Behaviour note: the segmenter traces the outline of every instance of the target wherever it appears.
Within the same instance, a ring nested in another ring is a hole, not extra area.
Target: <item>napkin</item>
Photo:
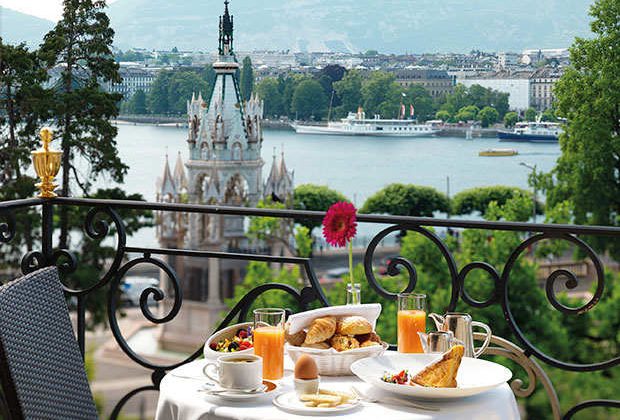
[[[290,334],[294,334],[309,326],[313,320],[320,317],[329,316],[341,317],[346,316],[361,316],[368,320],[375,330],[376,322],[382,310],[381,304],[376,303],[371,304],[349,305],[326,307],[294,314],[289,317],[287,322]]]

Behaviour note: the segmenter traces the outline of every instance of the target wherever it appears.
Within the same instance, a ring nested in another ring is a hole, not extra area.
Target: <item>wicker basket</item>
[[[384,353],[388,347],[388,343],[382,342],[380,346],[374,346],[361,348],[340,352],[332,348],[328,349],[319,349],[293,346],[287,345],[287,352],[294,362],[303,354],[307,354],[313,357],[317,364],[320,375],[329,376],[339,376],[352,375],[350,368],[352,363],[358,360],[369,357],[377,357]]]

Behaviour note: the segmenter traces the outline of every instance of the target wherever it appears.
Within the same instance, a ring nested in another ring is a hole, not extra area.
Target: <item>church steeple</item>
[[[220,17],[219,38],[219,55],[222,56],[234,55],[233,46],[233,37],[234,17],[230,15],[228,8],[229,0],[224,0],[225,8],[224,15]]]

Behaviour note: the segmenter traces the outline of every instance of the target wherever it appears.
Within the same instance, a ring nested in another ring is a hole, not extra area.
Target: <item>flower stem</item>
[[[351,289],[354,293],[353,294],[353,299],[355,304],[360,303],[358,302],[357,301],[357,295],[354,291],[354,287],[353,266],[353,251],[352,240],[349,240],[348,254],[349,258],[349,271],[350,285]]]

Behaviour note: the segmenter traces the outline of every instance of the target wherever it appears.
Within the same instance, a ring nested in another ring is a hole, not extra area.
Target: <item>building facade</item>
[[[414,84],[423,86],[434,99],[452,93],[455,85],[453,77],[443,70],[429,69],[404,68],[402,69],[398,69],[390,70],[395,76],[397,83],[403,87],[407,87]]]
[[[552,107],[555,97],[553,91],[555,83],[558,81],[562,74],[561,68],[547,67],[543,67],[533,73],[530,79],[530,86],[531,106],[537,110],[542,112]]]
[[[530,83],[531,71],[516,72],[502,71],[466,77],[457,79],[457,82],[469,87],[476,84],[486,88],[490,88],[502,92],[509,94],[509,105],[510,109],[518,111],[523,111],[527,109],[531,106]]]
[[[119,72],[122,79],[121,83],[106,82],[105,89],[111,93],[119,93],[123,95],[125,100],[131,98],[138,90],[142,90],[147,94],[149,93],[152,85],[161,69],[157,68],[150,68],[133,65],[121,65]]]

